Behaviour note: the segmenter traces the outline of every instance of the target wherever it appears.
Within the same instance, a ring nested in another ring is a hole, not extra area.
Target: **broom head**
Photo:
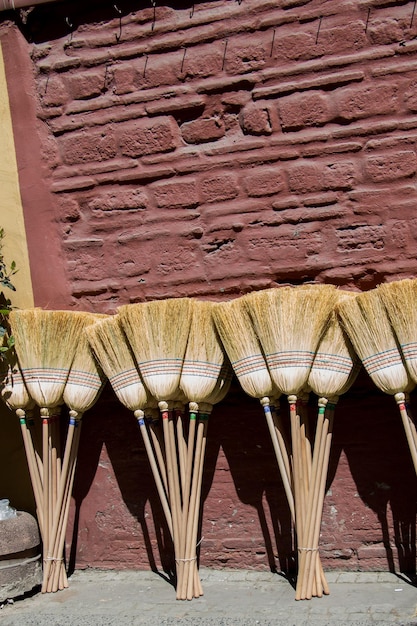
[[[279,391],[287,395],[297,395],[306,385],[317,347],[328,323],[337,298],[336,289],[331,285],[317,285],[312,288],[302,288],[284,287],[252,293],[244,297],[244,302],[263,350],[272,379]]]
[[[308,379],[308,385],[313,392],[320,397],[340,396],[348,390],[356,377],[359,370],[359,361],[348,338],[341,325],[335,309],[333,309],[328,326],[317,349]],[[339,301],[343,298],[355,296],[352,292],[338,292]]]
[[[189,401],[200,403],[205,401],[214,391],[224,360],[224,352],[217,333],[212,316],[212,310],[215,305],[211,302],[194,300],[192,310],[192,317],[189,336],[180,381],[180,387]]]
[[[359,294],[352,298],[343,299],[337,306],[337,312],[356,352],[362,361],[365,368],[377,387],[387,394],[395,395],[397,393],[412,390],[413,384],[407,372],[397,345],[396,339],[385,308],[377,288],[367,292]]]
[[[385,306],[387,313],[396,336],[408,371],[415,384],[417,381],[417,279],[406,279],[398,281],[379,285],[378,292]]]
[[[244,391],[253,398],[269,397],[273,394],[274,388],[259,341],[253,329],[248,312],[243,303],[243,297],[231,301],[217,304],[213,308],[213,318],[221,340],[232,365],[234,371]]]
[[[29,393],[38,406],[46,408],[51,408],[62,404],[62,398],[69,371],[74,358],[87,313],[71,311],[48,311],[40,309],[13,310],[9,316],[11,331],[15,338],[15,348],[21,371]]]
[[[149,395],[141,379],[128,343],[120,324],[118,316],[112,316],[86,327],[85,332],[91,347],[103,371],[109,380],[116,395],[121,403],[133,412],[146,406],[150,400]]]
[[[30,397],[25,384],[18,364],[14,350],[7,358],[0,362],[0,394],[3,400],[10,410],[15,411],[19,409],[27,410],[32,408],[36,405]]]
[[[221,369],[215,386],[211,394],[206,398],[205,403],[212,405],[217,404],[223,400],[227,394],[230,388],[233,376],[233,371],[231,366],[228,360],[223,364]]]
[[[120,307],[118,311],[123,328],[126,334],[143,379],[151,394],[160,401],[166,401],[174,398],[179,387],[181,372],[187,345],[192,313],[192,300],[188,298],[178,298],[127,305]]]
[[[109,316],[94,314],[88,314],[85,318],[85,327],[81,333],[79,343],[77,349],[66,383],[63,395],[64,403],[72,410],[82,413],[91,408],[98,398],[105,384],[105,377],[103,372],[97,361],[94,357],[86,335],[85,328],[101,319],[105,319]]]

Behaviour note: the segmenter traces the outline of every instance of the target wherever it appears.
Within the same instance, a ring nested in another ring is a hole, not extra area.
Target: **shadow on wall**
[[[333,441],[322,530],[321,550],[323,566],[359,570],[386,570],[402,572],[414,583],[416,571],[415,530],[417,481],[395,402],[374,388],[366,374],[362,374],[348,395],[342,397],[336,410]],[[269,568],[293,580],[296,569],[296,554],[288,507],[262,410],[258,402],[246,396],[235,382],[225,400],[215,408],[210,419],[203,488],[203,505],[201,561],[203,565],[214,567]],[[81,548],[80,565],[100,567],[91,532],[104,507],[107,511],[109,528],[98,528],[96,541],[101,543],[106,567],[150,567],[156,572],[162,570],[174,585],[173,549],[151,473],[140,433],[133,415],[122,407],[107,388],[98,404],[86,415],[82,433],[74,494],[75,502],[71,551],[71,567],[75,568],[77,551]],[[96,473],[113,470],[117,489]],[[316,399],[312,394],[309,409],[312,419],[316,414]],[[103,446],[107,451],[109,468],[101,455]],[[141,531],[135,529],[130,516],[137,521]],[[88,547],[83,541],[88,533]],[[339,509],[334,518],[332,508]],[[281,409],[286,414],[286,402]]]
[[[115,568],[133,567],[132,563],[127,564],[123,563],[123,554],[120,550],[120,532],[124,535],[125,548],[129,551],[129,541],[134,544],[137,533],[133,527],[121,529],[122,523],[118,518],[123,512],[123,503],[127,508],[131,516],[138,521],[142,536],[140,540],[144,545],[149,565],[154,572],[159,570],[157,561],[161,563],[162,568],[173,585],[175,568],[172,543],[147,458],[140,431],[133,414],[123,407],[114,397],[111,389],[107,386],[97,404],[85,415],[80,442],[76,476],[73,493],[75,508],[73,514],[71,550],[69,561],[70,573],[76,568],[78,537],[86,532],[90,535],[94,525],[100,528],[96,538],[89,536],[92,553],[96,549],[97,543],[108,542],[102,551],[108,562],[112,560]],[[99,479],[100,491],[91,497],[87,498],[98,472],[103,464],[106,475],[105,480]],[[104,446],[106,450],[118,486],[116,490],[112,484],[111,468],[106,468],[106,460],[102,460],[101,455]],[[108,523],[109,529],[101,527],[100,516],[109,516]],[[146,505],[149,500],[152,513],[152,521],[146,511]],[[84,517],[80,528],[80,516],[82,504],[85,509]],[[155,559],[155,543],[152,534],[156,534],[156,546],[159,553]],[[94,558],[93,554],[82,555],[87,561]],[[147,563],[137,563],[138,568],[147,568]],[[124,503],[118,502],[119,488]],[[100,567],[100,563],[95,562],[90,565]],[[85,529],[86,519],[90,527]]]
[[[27,511],[33,515],[36,515],[33,495],[20,428],[18,417],[0,400],[0,418],[1,426],[0,449],[0,499],[5,498],[9,499],[11,506],[19,510]]]
[[[81,25],[120,19],[124,16],[138,10],[138,3],[131,0],[119,0],[115,2],[104,2],[100,0],[89,0],[88,4],[81,0],[77,1],[52,3],[38,5],[29,10],[3,12],[4,17],[12,19],[17,25],[28,42],[38,44],[67,36]],[[194,10],[194,5],[199,3],[191,0],[165,0],[163,7],[171,8],[177,10],[183,10],[190,9],[190,17]],[[139,10],[149,9],[149,22],[157,19],[157,6],[155,11],[151,0],[148,0],[140,4]]]
[[[363,371],[349,394],[341,399],[335,415],[335,424],[328,485],[335,481],[342,454],[346,458],[356,491],[352,496],[362,501],[363,506],[356,505],[347,498],[344,512],[350,521],[346,530],[347,536],[359,529],[363,542],[356,548],[358,568],[362,570],[387,570],[405,574],[414,584],[416,577],[416,545],[417,481],[400,416],[394,399],[376,389]],[[342,493],[344,485],[341,479],[338,485]],[[344,503],[339,493],[339,503]]]
[[[209,433],[208,453],[206,464],[207,475],[204,485],[204,519],[212,516],[209,506],[214,499],[208,495],[214,476],[219,476],[219,467],[214,471],[220,449],[224,458],[219,461],[230,475],[229,480],[233,487],[220,484],[214,486],[213,491],[219,490],[226,504],[225,511],[221,510],[221,503],[213,513],[213,517],[220,516],[227,531],[230,526],[231,531],[225,534],[225,551],[219,557],[219,565],[239,567],[239,560],[245,560],[243,567],[268,566],[271,571],[280,571],[291,579],[295,572],[295,558],[291,525],[291,518],[266,422],[260,402],[244,394],[236,382],[225,399],[214,413]],[[231,512],[226,509],[234,496],[238,502]],[[250,507],[245,514],[244,507]],[[239,540],[234,550],[235,540]],[[217,503],[215,497],[212,507]],[[228,539],[229,534],[233,540]],[[239,552],[239,556],[233,553]]]

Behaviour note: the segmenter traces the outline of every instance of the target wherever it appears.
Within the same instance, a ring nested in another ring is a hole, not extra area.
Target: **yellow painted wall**
[[[0,289],[11,301],[13,306],[24,308],[32,307],[34,302],[25,229],[19,184],[12,126],[2,50],[0,42],[0,226],[5,232],[3,252],[8,265],[14,260],[19,271],[12,279],[16,292],[6,289]],[[34,513],[34,502],[18,419],[0,400],[0,498],[7,498],[15,508]]]
[[[1,44],[0,45],[0,228],[4,228],[5,234],[3,253],[8,264],[14,260],[19,271],[14,277],[12,281],[16,288],[16,292],[4,290],[6,297],[10,297],[13,305],[22,308],[32,307],[34,303],[26,236],[19,184],[12,125]]]

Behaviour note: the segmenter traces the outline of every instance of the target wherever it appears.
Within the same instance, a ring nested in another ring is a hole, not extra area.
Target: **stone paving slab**
[[[417,589],[401,577],[384,572],[378,573],[331,572],[328,577],[331,595],[306,601],[294,601],[294,588],[281,576],[267,572],[237,571],[222,570],[218,571],[201,569],[200,574],[205,596],[191,601],[176,601],[174,589],[162,574],[147,572],[85,570],[75,572],[69,580],[69,589],[52,594],[37,593],[4,606],[0,613],[0,626],[114,626],[171,625],[175,624],[199,626],[340,626],[345,623],[351,626],[372,626],[398,625],[417,626]]]

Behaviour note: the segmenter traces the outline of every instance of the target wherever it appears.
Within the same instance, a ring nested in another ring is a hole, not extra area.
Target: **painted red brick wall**
[[[40,234],[38,201],[26,188],[25,209],[32,255],[45,231],[58,246],[60,259],[55,279],[38,272],[34,286],[38,304],[113,313],[120,304],[164,297],[195,296],[222,299],[284,283],[327,282],[349,288],[368,289],[380,282],[416,275],[417,203],[417,23],[413,2],[294,0],[220,0],[211,2],[161,2],[138,9],[131,3],[63,3],[41,6],[22,14],[5,14],[0,27],[15,123],[18,160],[27,159],[45,191],[48,210]],[[323,561],[325,568],[415,570],[416,481],[394,402],[381,395],[363,374],[338,408],[322,531]],[[237,383],[211,419],[205,483],[201,557],[203,566],[291,569],[294,557],[289,516],[260,406],[243,394]],[[171,562],[172,557],[144,450],[134,419],[107,389],[98,405],[85,417],[75,497],[73,554],[78,566],[145,568]],[[30,102],[30,115],[17,108],[22,99]],[[43,256],[53,266],[55,259],[45,248]],[[36,150],[30,150],[30,137],[36,141]],[[21,131],[31,122],[31,133]]]

